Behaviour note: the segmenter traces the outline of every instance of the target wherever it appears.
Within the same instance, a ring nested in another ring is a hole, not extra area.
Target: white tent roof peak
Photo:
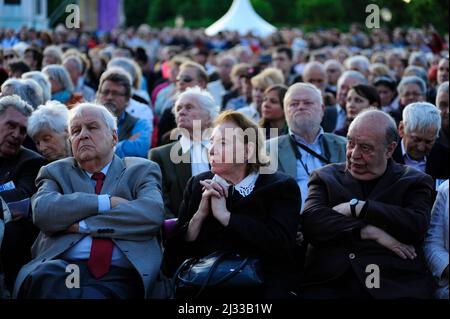
[[[209,27],[205,31],[208,36],[212,36],[222,31],[238,31],[242,36],[250,32],[257,36],[266,37],[276,31],[276,28],[270,24],[258,15],[253,8],[249,0],[233,0],[231,7],[225,15]]]

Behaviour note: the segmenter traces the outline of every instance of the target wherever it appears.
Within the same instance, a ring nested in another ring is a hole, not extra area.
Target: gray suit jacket
[[[283,172],[289,175],[295,179],[297,175],[297,160],[292,146],[290,140],[290,136],[287,134],[267,141],[267,146],[270,151],[271,167],[275,161],[278,164],[277,171]],[[321,140],[321,145],[324,157],[328,159],[332,163],[336,163],[345,162],[346,158],[346,139],[331,133],[324,133],[324,134]]]
[[[68,158],[54,162],[41,168],[36,181],[38,191],[32,198],[33,222],[42,230],[32,248],[32,260],[21,269],[17,278],[14,291],[16,297],[25,278],[38,266],[44,262],[55,258],[89,234],[69,234],[63,233],[69,226],[82,220],[86,222],[91,236],[111,238],[116,246],[122,251],[141,276],[145,290],[145,295],[149,296],[159,272],[162,257],[160,245],[156,239],[163,221],[163,202],[161,194],[161,175],[159,167],[154,163],[145,159],[137,158],[129,158],[121,159],[115,155],[105,179],[101,193],[124,198],[130,202],[121,204],[107,211],[98,214],[98,200],[90,179],[78,165],[74,158]]]
[[[165,207],[165,218],[171,218],[178,217],[178,211],[183,198],[184,189],[189,179],[192,175],[192,171],[190,161],[190,152],[182,153],[180,141],[177,141],[166,145],[151,149],[149,155],[149,159],[159,164],[162,174],[164,203]],[[171,152],[179,157],[182,161],[176,164],[171,158]]]

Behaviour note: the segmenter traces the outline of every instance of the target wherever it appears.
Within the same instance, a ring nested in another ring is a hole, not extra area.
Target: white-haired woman
[[[74,87],[70,78],[70,75],[64,67],[60,65],[53,64],[47,66],[43,68],[42,72],[47,75],[51,84],[51,88],[52,100],[56,100],[66,105],[69,109],[73,107],[76,103],[80,103],[84,100],[80,94],[74,93]]]
[[[68,137],[68,130],[67,125],[69,112],[66,106],[56,101],[49,101],[44,105],[39,106],[37,110],[33,112],[28,121],[28,126],[27,130],[29,135],[33,140],[39,152],[50,162],[71,156],[71,149]]]
[[[36,81],[40,86],[42,88],[43,94],[43,103],[45,103],[50,100],[51,100],[51,84],[48,78],[43,72],[39,71],[32,71],[22,74],[22,79],[32,79]]]

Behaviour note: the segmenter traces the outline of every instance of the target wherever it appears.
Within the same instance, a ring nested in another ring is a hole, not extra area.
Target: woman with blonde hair
[[[233,111],[224,111],[216,120],[211,137],[211,147],[209,151],[211,170],[192,177],[186,186],[174,233],[166,242],[164,258],[165,273],[171,276],[186,258],[203,258],[219,252],[230,252],[244,258],[253,258],[260,261],[262,281],[259,285],[240,286],[243,282],[230,286],[219,285],[204,290],[204,295],[210,298],[229,297],[275,298],[288,296],[292,282],[291,276],[294,270],[294,251],[299,212],[301,207],[300,192],[295,180],[281,173],[263,174],[262,169],[269,164],[265,156],[264,135],[253,122],[239,112]],[[178,297],[187,296],[176,291]]]

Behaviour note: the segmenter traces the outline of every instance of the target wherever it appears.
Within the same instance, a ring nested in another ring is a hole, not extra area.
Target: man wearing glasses
[[[149,125],[145,120],[137,118],[126,112],[125,110],[129,103],[131,96],[131,80],[129,75],[121,69],[117,68],[111,68],[102,74],[97,94],[97,102],[107,107],[118,119],[118,135],[119,141],[116,147],[115,152],[120,158],[133,156],[146,158],[150,145],[150,129]]]
[[[176,127],[175,117],[172,111],[175,101],[179,94],[183,92],[188,88],[197,86],[205,90],[208,82],[208,75],[204,67],[197,63],[189,61],[183,63],[180,67],[180,71],[176,78],[176,92],[171,99],[167,100],[163,108],[162,114],[158,126],[158,145],[163,145],[170,142],[169,135],[170,135],[170,131]]]

